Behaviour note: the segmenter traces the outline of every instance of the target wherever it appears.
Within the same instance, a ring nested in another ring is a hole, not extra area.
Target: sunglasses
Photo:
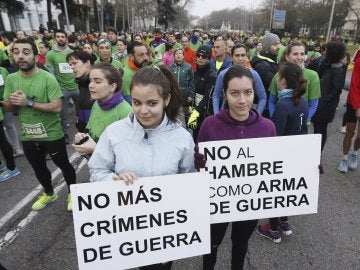
[[[207,59],[208,57],[206,55],[197,53],[196,56],[198,58]]]

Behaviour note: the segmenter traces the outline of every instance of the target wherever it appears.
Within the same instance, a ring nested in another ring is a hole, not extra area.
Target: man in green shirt
[[[46,58],[46,65],[50,72],[54,75],[58,82],[63,93],[62,107],[61,116],[61,122],[67,143],[69,143],[68,138],[67,129],[68,131],[68,105],[71,98],[74,102],[77,113],[78,111],[79,90],[77,84],[75,81],[75,76],[70,66],[66,60],[66,56],[72,52],[67,43],[67,35],[65,31],[61,30],[55,30],[55,39],[56,43],[53,47],[53,49],[47,53]]]
[[[38,52],[35,43],[26,39],[15,40],[12,48],[12,52],[15,62],[19,68],[19,71],[9,75],[6,79],[4,94],[4,105],[7,110],[12,111],[15,107],[18,110],[21,127],[21,138],[25,155],[33,169],[38,180],[44,188],[44,192],[39,196],[37,200],[32,206],[32,210],[39,210],[57,199],[57,194],[54,192],[51,180],[51,173],[46,164],[45,154],[48,153],[55,164],[59,167],[62,172],[68,187],[72,184],[76,183],[76,174],[74,168],[69,162],[66,148],[64,134],[61,126],[59,114],[61,110],[62,103],[61,99],[63,95],[57,82],[53,75],[36,67],[35,57]],[[67,200],[67,210],[72,211],[71,197],[69,192]]]
[[[106,39],[100,39],[97,44],[99,53],[99,57],[98,58],[95,62],[95,64],[97,64],[101,62],[108,62],[114,67],[117,69],[123,68],[123,66],[121,62],[117,60],[112,56],[112,52],[111,45],[110,41]]]

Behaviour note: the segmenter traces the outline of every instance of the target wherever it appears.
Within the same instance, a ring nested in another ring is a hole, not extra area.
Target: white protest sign
[[[74,224],[79,270],[97,270],[101,269],[112,270],[125,269],[210,253],[209,177],[204,173],[182,174],[142,178],[127,186],[123,181],[115,181],[79,184],[71,185]]]
[[[205,171],[210,175],[210,199],[211,223],[217,223],[285,216],[317,213],[319,181],[319,170],[321,147],[321,135],[317,134],[307,135],[261,138],[206,142],[199,144],[200,153],[204,153],[206,160],[206,166]]]

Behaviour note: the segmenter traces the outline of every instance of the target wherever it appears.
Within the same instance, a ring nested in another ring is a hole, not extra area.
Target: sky
[[[235,8],[240,6],[244,6],[249,9],[252,9],[253,5],[255,9],[259,3],[260,4],[263,1],[261,0],[193,0],[193,4],[189,10],[191,15],[197,15],[201,17],[208,15],[213,11],[215,11],[228,8],[230,9]]]

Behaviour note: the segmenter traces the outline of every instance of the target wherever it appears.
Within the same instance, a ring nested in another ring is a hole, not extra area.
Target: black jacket
[[[209,64],[201,68],[197,67],[197,69],[194,74],[195,90],[195,106],[200,115],[205,117],[209,115],[213,114],[212,99],[213,89],[215,85],[217,75],[215,71],[210,68],[210,64]]]
[[[90,80],[88,76],[86,75],[83,76],[75,79],[75,81],[78,85],[80,94],[79,95],[79,103],[78,105],[80,110],[91,110],[94,100],[91,100],[90,96],[89,87]]]
[[[319,73],[321,92],[321,98],[320,98],[317,110],[312,119],[313,122],[325,122],[329,123],[333,121],[335,114],[337,108],[344,84],[344,74],[343,67],[342,63],[329,64],[324,61],[320,64]]]
[[[262,51],[261,53],[253,58],[251,62],[251,65],[255,71],[257,71],[264,85],[265,89],[267,93],[272,80],[274,76],[278,71],[277,56]]]

